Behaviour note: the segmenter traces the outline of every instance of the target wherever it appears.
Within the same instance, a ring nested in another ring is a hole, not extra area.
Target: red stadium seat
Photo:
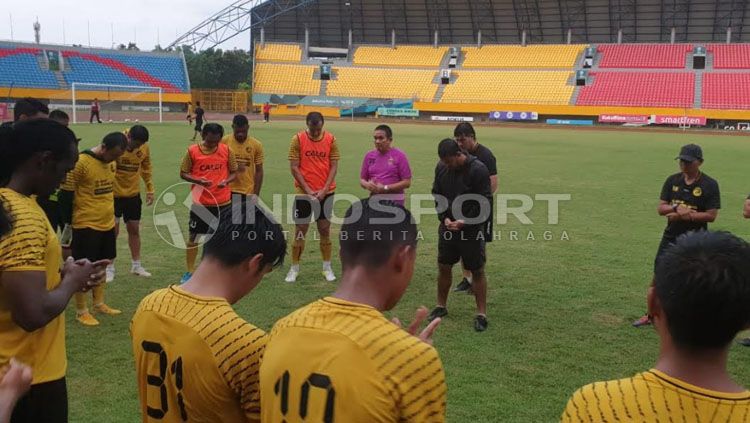
[[[686,64],[686,57],[687,53],[691,52],[693,47],[691,44],[677,44],[673,45],[657,44],[602,44],[597,47],[597,50],[602,56],[599,66],[601,68],[638,68],[661,69],[678,69],[685,68]]]
[[[702,108],[711,109],[741,109],[746,110],[750,109],[750,73],[706,73],[703,78],[702,95]]]
[[[750,45],[746,44],[710,44],[708,47],[708,52],[713,54],[713,69],[750,69]]]
[[[592,72],[593,84],[581,88],[576,105],[600,106],[667,107],[692,108],[694,101],[694,89],[695,77],[693,73],[633,72]]]

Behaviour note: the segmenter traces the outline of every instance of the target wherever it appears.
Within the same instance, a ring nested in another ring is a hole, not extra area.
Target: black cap
[[[703,160],[703,155],[702,150],[700,146],[696,144],[689,144],[683,146],[680,151],[679,156],[675,158],[688,162],[692,162],[698,160]]]

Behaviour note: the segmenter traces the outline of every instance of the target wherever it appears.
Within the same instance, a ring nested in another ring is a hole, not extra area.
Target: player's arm
[[[487,165],[490,177],[490,183],[492,195],[496,192],[498,187],[498,175],[496,159],[494,155],[490,155],[490,159]]]
[[[493,194],[497,191],[498,185],[498,175],[496,174],[490,176],[490,180],[491,190]]]
[[[234,153],[229,149],[228,167],[229,173],[227,178],[218,184],[219,187],[223,187],[236,179],[239,169],[239,164]]]
[[[329,155],[330,159],[330,167],[328,176],[322,189],[317,195],[321,201],[329,191],[330,187],[335,179],[337,173],[338,167],[338,162],[340,159],[340,155],[335,137],[332,142]]]
[[[749,198],[745,200],[744,205],[743,212],[743,216],[746,218],[750,218],[750,198]]]
[[[439,182],[440,166],[440,162],[436,166],[432,189],[431,192],[435,200],[435,206],[437,213],[438,220],[442,223],[445,223],[446,219],[450,219],[449,211],[449,207],[444,209],[442,208],[440,203],[439,198],[444,198]]]
[[[382,192],[385,193],[390,193],[396,191],[404,190],[410,187],[411,183],[411,178],[407,179],[403,179],[400,181],[396,183],[388,185],[388,189],[387,191],[383,189]]]
[[[258,143],[258,147],[254,158],[255,167],[254,182],[254,195],[260,195],[261,190],[263,181],[264,173],[263,162],[264,164],[264,153],[263,149],[262,144]]]
[[[35,231],[31,228],[17,226],[0,244],[0,250],[7,251],[0,263],[0,284],[11,312],[11,317],[15,323],[27,332],[32,332],[43,327],[63,312],[73,294],[93,286],[103,277],[104,268],[110,261],[102,261],[93,264],[87,260],[74,261],[70,259],[66,261],[62,271],[62,281],[55,289],[47,291],[45,255],[46,245],[46,233]]]
[[[660,199],[659,204],[657,207],[657,211],[660,216],[666,216],[673,213],[677,213],[677,207],[671,205],[672,195],[672,177],[670,176],[664,181],[660,194]]]
[[[330,163],[330,169],[329,174],[323,187],[317,195],[320,201],[328,194],[331,185],[335,179],[338,167],[338,160],[334,160],[332,159]]]
[[[290,164],[290,168],[293,178],[306,194],[311,196],[315,194],[308,186],[299,167],[301,157],[299,140],[296,134],[292,139],[288,156]]]
[[[140,168],[140,173],[143,180],[146,186],[146,203],[149,207],[152,203],[153,205],[155,188],[153,182],[153,173],[150,153],[150,149],[149,152],[141,163]]]

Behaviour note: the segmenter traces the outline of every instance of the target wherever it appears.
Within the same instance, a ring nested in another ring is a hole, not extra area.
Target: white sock
[[[141,267],[141,261],[139,260],[132,260],[132,267]]]
[[[299,264],[292,264],[290,270],[292,271],[299,272]]]
[[[465,277],[469,283],[472,283],[472,277],[470,274],[469,276],[465,276]]]
[[[106,269],[107,271],[114,272],[115,270],[114,263],[112,263],[108,265]]]
[[[332,270],[331,263],[330,261],[324,261],[322,264],[323,269],[324,271],[331,270]]]

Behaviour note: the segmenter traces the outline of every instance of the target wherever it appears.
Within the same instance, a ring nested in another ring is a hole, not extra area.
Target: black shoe
[[[442,318],[446,316],[447,316],[448,312],[447,313],[447,308],[439,306],[436,306],[430,313],[427,318],[428,321],[431,321],[437,318]]]
[[[474,320],[474,327],[475,331],[480,332],[482,332],[486,330],[488,326],[488,322],[486,317],[482,315],[477,315]]]
[[[466,292],[470,291],[472,287],[471,282],[469,282],[467,278],[464,277],[462,281],[453,289],[453,292]]]
[[[736,341],[740,344],[747,347],[750,347],[750,338],[743,338],[743,339]]]

